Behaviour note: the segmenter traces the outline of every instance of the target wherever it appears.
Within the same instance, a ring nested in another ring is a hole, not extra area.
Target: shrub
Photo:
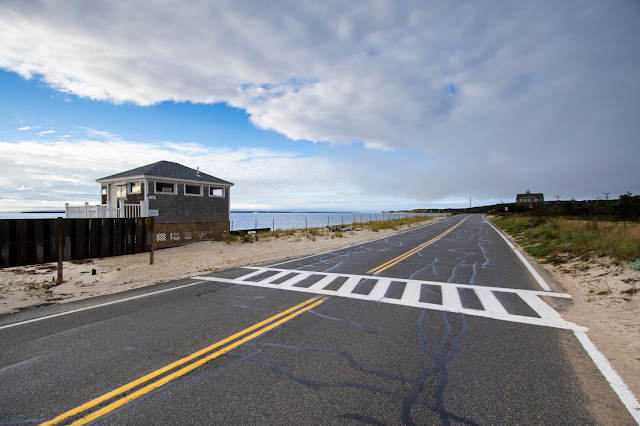
[[[524,248],[527,253],[538,258],[549,257],[548,262],[564,253],[574,256],[594,255],[601,256],[609,256],[617,260],[629,260],[637,258],[640,251],[640,226],[608,222],[587,221],[537,217],[533,218],[522,215],[513,215],[494,219],[493,222],[513,236]]]
[[[230,244],[231,242],[235,242],[239,240],[239,236],[232,234],[228,233],[230,234],[226,234],[224,240],[227,244]]]

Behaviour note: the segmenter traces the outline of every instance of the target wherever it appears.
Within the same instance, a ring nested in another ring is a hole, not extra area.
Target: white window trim
[[[183,192],[185,196],[197,196],[202,197],[203,195],[203,187],[202,185],[186,184],[186,182],[183,186]],[[198,194],[191,194],[186,192],[186,186],[192,186],[196,187],[196,186],[200,188],[200,193]]]
[[[137,195],[142,194],[142,185],[141,181],[130,181],[128,182],[127,183],[127,195],[132,194],[133,194]],[[131,185],[136,185],[136,183],[139,189],[138,192],[134,192],[131,190],[130,192]]]
[[[224,187],[217,187],[209,186],[209,197],[220,198],[225,198],[226,194],[226,188]],[[212,189],[221,189],[222,191],[222,195],[214,195],[210,192],[212,192]]]
[[[171,195],[177,195],[177,184],[174,182],[169,182],[160,180],[156,180],[155,182],[154,180],[154,194]],[[173,185],[173,192],[161,192],[163,191],[158,192],[157,189],[157,183],[169,184]]]
[[[115,185],[115,189],[116,199],[126,199],[128,195],[128,184],[126,183],[122,184],[117,184]],[[118,188],[124,188],[125,195],[122,195],[122,190],[118,191]]]

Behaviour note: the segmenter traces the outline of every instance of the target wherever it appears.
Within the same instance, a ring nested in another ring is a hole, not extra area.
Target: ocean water
[[[8,212],[0,212],[0,219],[36,219],[65,217],[65,212],[44,212],[30,213]]]
[[[355,222],[366,222],[370,220],[384,220],[421,215],[426,216],[435,216],[439,214],[391,213],[344,212],[235,212],[230,213],[231,230],[239,230],[259,228],[279,229],[283,230],[290,229],[299,229],[341,225],[348,226]],[[27,219],[64,217],[64,212],[56,212],[52,213],[0,213],[0,219]]]
[[[230,218],[231,224],[231,230],[238,230],[260,228],[281,229],[281,230],[292,229],[300,229],[342,225],[346,226],[358,222],[366,222],[370,220],[387,220],[393,218],[398,218],[416,216],[420,215],[425,216],[437,216],[437,214],[395,213],[334,212],[252,212],[254,213],[231,212]]]

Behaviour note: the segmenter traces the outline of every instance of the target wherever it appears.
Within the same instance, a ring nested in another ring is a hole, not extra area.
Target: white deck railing
[[[110,208],[106,205],[91,205],[87,202],[82,206],[70,206],[69,203],[65,203],[65,218],[135,218],[148,217],[148,209],[145,201],[141,201],[140,204],[126,204],[119,200],[119,208]]]

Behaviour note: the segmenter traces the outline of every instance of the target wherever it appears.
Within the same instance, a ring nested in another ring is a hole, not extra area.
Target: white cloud
[[[48,130],[46,131],[38,132],[38,135],[42,136],[46,136],[44,135],[55,133],[55,131],[53,130]]]
[[[93,131],[93,134],[107,136],[98,138],[76,138],[45,140],[25,140],[17,143],[0,142],[0,211],[21,211],[37,209],[63,209],[64,203],[99,202],[99,185],[94,181],[99,178],[161,160],[170,160],[232,182],[232,209],[249,210],[366,210],[375,211],[425,207],[467,207],[469,195],[473,195],[473,205],[496,202],[500,200],[513,201],[515,194],[527,188],[529,176],[513,177],[507,172],[491,169],[472,180],[458,172],[459,165],[451,165],[418,152],[395,153],[386,151],[350,150],[338,158],[302,156],[293,152],[260,148],[218,148],[172,142],[132,142],[108,132]],[[567,170],[567,182],[555,182],[552,196],[544,187],[548,199],[560,193],[566,198],[582,196],[572,191],[573,179]],[[600,177],[609,172],[593,168],[591,172]],[[620,179],[621,186],[627,181],[623,175]],[[503,188],[496,192],[499,185]]]
[[[99,202],[99,185],[95,183],[95,179],[161,160],[171,160],[235,183],[232,197],[234,209],[244,206],[271,208],[278,206],[294,207],[299,198],[291,195],[294,191],[306,188],[310,191],[321,191],[326,184],[325,176],[336,175],[331,162],[310,158],[298,158],[295,154],[258,148],[230,149],[219,149],[190,144],[183,151],[180,145],[169,143],[138,143],[122,140],[116,136],[108,140],[79,139],[43,141],[29,140],[16,143],[0,142],[0,210],[5,209],[21,211],[36,207],[40,208],[46,200],[49,208],[60,208],[67,202]],[[335,199],[337,203],[348,201]]]
[[[425,194],[432,195],[438,192],[426,191],[422,183],[430,178],[413,165],[400,160],[391,161],[387,152],[372,152],[360,161],[359,154],[348,154],[338,160],[319,156],[309,157],[286,151],[261,148],[215,148],[194,144],[183,144],[172,142],[154,142],[144,143],[128,141],[108,132],[92,132],[109,137],[56,140],[26,140],[16,143],[0,142],[0,210],[20,211],[41,208],[61,209],[65,202],[99,202],[99,186],[96,179],[160,160],[170,160],[232,182],[232,209],[262,210],[303,209],[312,210],[347,210],[362,209],[373,210],[398,209],[409,206],[419,207]],[[413,175],[409,179],[403,174],[409,172]]]
[[[31,127],[29,126],[24,126],[17,129],[20,131],[25,131],[31,129]]]
[[[5,4],[0,19],[0,66],[29,78],[36,76],[60,91],[94,99],[148,105],[167,100],[211,103],[223,101],[247,111],[256,127],[278,131],[288,137],[341,144],[362,141],[367,148],[420,151],[428,163],[391,167],[375,154],[357,184],[367,189],[372,180],[386,188],[394,186],[414,200],[421,192],[436,197],[467,193],[500,195],[528,189],[581,195],[623,189],[640,180],[636,159],[640,156],[640,122],[635,116],[640,109],[640,47],[640,13],[632,2],[573,1],[504,2],[322,2],[309,6],[303,2],[281,2],[276,6],[262,2],[191,2],[189,8],[178,2],[63,2],[28,1]],[[205,157],[208,147],[165,144],[151,147],[152,153],[181,152],[185,160]],[[264,160],[258,153],[233,150],[221,156],[243,171],[243,163],[236,158],[247,155],[252,165]],[[407,173],[405,179],[391,184],[374,174]],[[304,160],[277,155],[269,160],[287,163],[303,164]],[[95,133],[91,138],[106,139],[114,145],[113,135]],[[434,186],[426,189],[413,181],[420,179]],[[245,168],[246,177],[261,173]]]

